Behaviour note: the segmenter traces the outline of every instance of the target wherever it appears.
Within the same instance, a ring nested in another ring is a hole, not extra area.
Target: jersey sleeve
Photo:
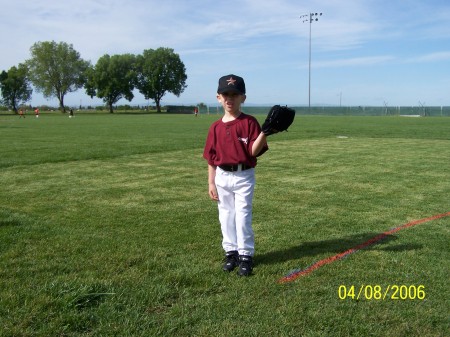
[[[203,158],[206,159],[209,165],[214,165],[214,164],[216,157],[215,140],[214,129],[214,125],[212,125],[209,130],[206,141],[205,148],[204,146]]]

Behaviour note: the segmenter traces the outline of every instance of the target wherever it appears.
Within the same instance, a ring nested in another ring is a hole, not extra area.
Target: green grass
[[[352,117],[330,117],[298,116],[290,131],[269,137],[270,150],[259,159],[254,206],[254,227],[256,235],[256,264],[253,277],[243,278],[221,272],[221,239],[216,206],[207,196],[207,169],[202,153],[208,127],[219,116],[117,115],[79,115],[72,119],[65,116],[43,114],[39,119],[0,115],[0,336],[383,336],[446,336],[449,330],[449,216],[402,230],[379,243],[319,269],[290,283],[281,285],[276,282],[288,273],[351,248],[383,232],[413,220],[449,212],[450,178],[450,118]],[[384,288],[392,284],[425,286],[426,300],[340,300],[338,295],[339,286],[379,285]]]

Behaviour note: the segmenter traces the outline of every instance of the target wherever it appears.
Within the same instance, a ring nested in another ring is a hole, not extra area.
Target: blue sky
[[[446,0],[324,0],[320,1],[280,0],[241,0],[237,1],[179,0],[83,0],[65,1],[43,0],[0,0],[0,44],[2,52],[0,56],[0,71],[19,64],[30,57],[30,47],[37,41],[63,41],[73,45],[83,58],[95,64],[100,56],[128,53],[140,54],[146,49],[164,47],[173,48],[186,66],[188,88],[178,97],[168,94],[163,99],[163,104],[216,104],[217,81],[220,76],[233,73],[244,77],[247,87],[247,104],[308,104],[309,23],[302,22],[301,15],[317,12],[324,13],[317,22],[312,22],[311,104],[366,106],[366,105],[417,106],[419,102],[435,106],[450,106],[450,3]],[[82,89],[65,97],[66,104],[75,106],[102,103],[97,99],[90,99]],[[56,104],[56,100],[47,100],[34,91],[32,104]],[[144,97],[137,92],[131,104],[146,104]],[[121,104],[129,103],[122,99]]]

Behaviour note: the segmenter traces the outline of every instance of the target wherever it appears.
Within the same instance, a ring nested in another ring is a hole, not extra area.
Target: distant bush
[[[167,113],[184,114],[193,114],[195,106],[181,106],[170,105],[166,106],[166,111]]]

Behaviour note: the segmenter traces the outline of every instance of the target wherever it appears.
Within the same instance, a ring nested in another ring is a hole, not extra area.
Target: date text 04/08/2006
[[[426,296],[424,285],[400,285],[394,284],[385,286],[377,285],[362,285],[358,287],[354,285],[347,286],[345,285],[340,285],[338,289],[338,295],[339,299],[344,300],[348,299],[353,300],[359,300],[363,299],[368,300],[424,300]]]

